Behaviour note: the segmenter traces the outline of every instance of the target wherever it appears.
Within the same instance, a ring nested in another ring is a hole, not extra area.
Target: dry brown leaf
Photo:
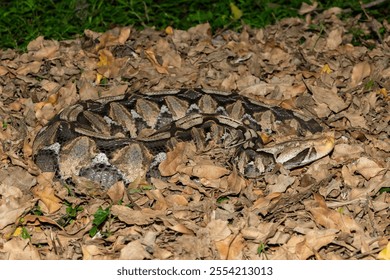
[[[169,228],[177,232],[184,234],[188,234],[193,235],[194,233],[193,231],[189,229],[185,226],[182,224],[177,224],[173,226],[169,226]]]
[[[26,64],[18,68],[16,72],[18,75],[22,75],[24,76],[28,74],[35,73],[36,73],[39,71],[42,64],[42,62],[38,61],[33,61],[33,62]]]
[[[168,70],[166,66],[165,67],[160,65],[157,60],[155,56],[155,52],[154,52],[153,48],[148,48],[150,49],[146,49],[145,52],[146,55],[149,60],[155,68],[158,73],[163,74],[169,74]]]
[[[224,239],[225,240],[216,241],[215,244],[221,258],[221,259],[228,260],[241,260],[243,252],[242,251],[244,247],[242,235],[240,233],[236,236],[231,235]]]
[[[295,249],[298,259],[305,260],[312,256],[317,254],[318,250],[322,247],[328,245],[336,239],[338,230],[332,229],[327,229],[323,230],[312,230],[306,233],[305,238],[302,242],[296,244],[296,249]]]
[[[308,85],[308,86],[310,90],[313,94],[313,98],[319,103],[325,103],[329,108],[331,110],[336,113],[337,113],[343,110],[347,107],[347,105],[343,100],[337,93],[337,89],[335,87],[331,89],[323,88],[318,86]]]
[[[79,89],[80,99],[83,100],[96,99],[94,98],[98,97],[98,88],[91,83],[93,82],[91,82],[86,79],[81,79],[79,82]]]
[[[275,251],[272,255],[268,256],[268,259],[273,260],[298,260],[298,255],[297,257],[296,251],[297,245],[302,243],[306,241],[305,240],[304,236],[292,235],[290,239],[285,243],[281,246],[275,249]]]
[[[154,200],[156,201],[154,206],[153,209],[154,210],[161,211],[165,211],[168,207],[165,199],[160,190],[150,190],[149,192]]]
[[[357,187],[360,183],[360,181],[358,177],[353,175],[353,173],[347,166],[343,166],[341,172],[343,179],[344,182],[346,186],[353,187]]]
[[[110,78],[114,78],[118,77],[118,75],[125,62],[125,60],[123,59],[119,59],[115,58],[109,50],[104,49],[99,51],[99,61],[97,65],[98,67],[97,69],[98,73],[105,77]]]
[[[121,181],[119,181],[112,185],[107,192],[107,194],[110,198],[114,204],[116,204],[123,199],[123,198],[125,194],[125,187],[123,182]]]
[[[60,199],[55,195],[55,191],[54,190],[51,186],[47,185],[39,185],[32,189],[32,193],[43,202],[43,204],[47,207],[48,213],[53,213],[60,209],[61,207],[61,199]]]
[[[384,168],[379,166],[377,163],[365,157],[364,157],[357,159],[357,162],[352,164],[348,166],[349,168],[352,172],[356,172],[360,174],[367,180],[375,176],[380,172],[384,170]]]
[[[166,202],[169,207],[180,206],[184,206],[188,205],[188,202],[184,195],[179,195],[173,194],[175,195],[169,195],[165,197]]]
[[[35,177],[34,177],[28,172],[24,169],[18,166],[11,166],[6,169],[0,171],[0,180],[1,184],[4,188],[0,187],[0,194],[5,197],[7,197],[9,193],[13,188],[17,188],[23,191],[28,191],[31,187],[35,185],[37,181]],[[2,139],[5,140],[7,139]]]
[[[119,259],[124,260],[137,260],[150,259],[151,257],[144,248],[139,240],[136,240],[129,243],[123,248],[121,250]]]
[[[5,199],[5,196],[0,202],[0,229],[4,228],[8,225],[18,222],[18,220],[21,216],[26,210],[27,209],[31,208],[33,204],[33,201],[24,202],[12,196],[10,196]]]
[[[236,169],[237,168],[234,168],[232,173],[226,178],[227,182],[227,188],[224,192],[225,196],[227,194],[237,194],[241,192],[246,186],[246,182],[245,181],[238,173]]]
[[[363,80],[365,78],[371,75],[371,68],[372,68],[369,62],[365,61],[358,63],[354,66],[352,71],[351,78],[350,87],[354,87],[360,84]]]
[[[267,184],[267,188],[270,192],[271,193],[277,193],[275,192],[281,193],[285,192],[287,188],[293,184],[295,180],[295,178],[284,174],[274,174],[266,178]]]
[[[0,250],[4,255],[5,253],[5,259],[12,260],[37,260],[41,259],[38,250],[30,243],[29,239],[14,238],[4,243],[3,247]]]
[[[342,42],[343,30],[342,28],[338,28],[329,32],[326,44],[327,44],[327,48],[330,50],[334,50],[337,49]]]
[[[159,170],[162,176],[170,176],[174,175],[177,171],[178,166],[183,165],[181,164],[186,164],[187,160],[188,157],[192,157],[195,154],[196,148],[194,144],[187,142],[179,142],[172,151],[171,151],[167,153],[167,157],[159,166]]]
[[[207,229],[209,230],[210,238],[215,241],[220,241],[226,238],[231,234],[231,230],[228,227],[228,221],[218,220],[213,220],[207,224]]]
[[[313,11],[317,8],[318,4],[318,2],[314,1],[310,6],[308,3],[304,2],[302,2],[301,6],[298,12],[301,16],[302,15],[309,13]]]
[[[111,213],[114,215],[118,216],[119,219],[129,225],[146,225],[154,222],[159,216],[164,215],[164,211],[157,211],[149,209],[135,210],[133,210],[126,206],[120,205],[113,205],[111,209]]]
[[[0,65],[0,76],[3,76],[7,74],[8,73],[8,69],[4,66]]]
[[[304,203],[305,206],[310,212],[317,223],[323,226],[328,229],[337,229],[347,233],[355,232],[363,232],[362,227],[358,224],[350,217],[334,210],[328,208],[324,199],[320,194],[314,194],[314,201],[309,201]]]
[[[102,258],[104,254],[97,245],[83,245],[82,248],[83,260],[89,260],[100,259]]]
[[[105,47],[120,45],[124,44],[129,37],[131,32],[131,27],[117,27],[115,28],[110,30],[106,32],[99,37],[99,43],[96,47],[96,49],[101,49]]]
[[[361,128],[368,129],[367,123],[365,118],[359,110],[355,110],[351,108],[341,113],[349,120],[352,127],[356,127]]]
[[[223,167],[212,165],[204,164],[200,164],[202,165],[195,165],[192,169],[192,174],[188,174],[194,176],[201,178],[205,178],[209,180],[219,179],[220,178],[225,175],[229,174],[230,172],[229,170]]]
[[[52,219],[48,217],[43,216],[31,215],[27,215],[23,217],[22,225],[31,224],[36,226],[42,224],[42,223],[54,225],[60,228],[62,227],[57,223],[57,222]]]
[[[352,159],[356,159],[359,158],[364,151],[364,149],[362,145],[358,145],[354,144],[355,145],[343,144],[336,144],[332,153],[332,158],[338,162],[339,163],[341,163]]]
[[[276,203],[280,198],[282,194],[283,193],[271,193],[265,197],[261,197],[256,200],[253,204],[252,208],[252,211],[255,210],[259,212],[263,215],[266,215],[268,212],[268,210],[272,204]]]

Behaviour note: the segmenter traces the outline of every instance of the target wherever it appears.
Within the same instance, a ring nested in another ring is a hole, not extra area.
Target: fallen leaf
[[[354,87],[360,84],[363,80],[365,78],[371,75],[371,66],[369,62],[365,61],[358,63],[354,66],[352,71],[351,78],[350,87]]]
[[[337,28],[335,29],[330,31],[328,35],[327,42],[326,42],[328,50],[333,50],[337,49],[342,42],[343,29],[341,28]]]
[[[4,243],[0,251],[1,252],[6,255],[4,257],[9,260],[37,260],[41,259],[38,250],[30,243],[29,239],[21,239],[20,237],[16,237]]]
[[[336,88],[328,89],[322,87],[310,85],[308,85],[309,89],[313,93],[313,97],[317,102],[321,103],[325,103],[333,112],[337,113],[343,110],[347,107],[347,105],[343,100],[337,93],[337,89]]]
[[[317,223],[328,229],[336,229],[340,230],[344,232],[350,233],[355,231],[360,233],[364,231],[361,226],[357,224],[355,220],[348,216],[338,212],[334,210],[329,209],[326,204],[325,200],[322,196],[318,194],[314,194],[314,201],[309,201],[304,203],[305,206],[310,212]]]
[[[158,73],[163,74],[169,74],[168,69],[159,64],[156,58],[155,53],[153,49],[154,48],[150,48],[146,50],[145,49],[145,53],[147,57],[152,64],[155,68]]]
[[[61,203],[61,199],[58,198],[55,194],[55,193],[54,189],[50,186],[47,185],[45,186],[40,185],[32,189],[33,194],[41,200],[47,208],[49,213],[53,213],[60,209],[62,205]]]
[[[349,169],[353,172],[356,172],[360,174],[367,180],[375,176],[380,172],[384,170],[384,168],[379,166],[377,163],[365,157],[363,157],[358,159],[356,163],[351,163],[353,164],[348,165]]]
[[[164,161],[160,163],[159,168],[159,170],[162,176],[169,176],[174,175],[177,171],[178,167],[183,164],[186,164],[188,157],[192,157],[195,153],[196,149],[195,145],[193,143],[185,142],[179,142],[172,151],[171,151],[167,153],[167,157]]]
[[[162,211],[157,211],[150,209],[137,210],[133,210],[126,206],[120,205],[113,205],[111,208],[111,213],[114,215],[118,216],[118,219],[124,222],[129,225],[145,225],[153,223],[159,216],[164,214],[164,212]]]
[[[233,17],[234,20],[237,20],[241,18],[243,14],[243,13],[235,4],[231,2],[230,5],[231,10]]]
[[[130,242],[123,248],[121,250],[119,259],[124,260],[137,260],[150,259],[151,257],[144,248],[139,240],[135,240],[135,241]]]
[[[377,257],[377,259],[382,260],[390,260],[390,242],[388,242],[386,247],[382,250],[380,252]]]

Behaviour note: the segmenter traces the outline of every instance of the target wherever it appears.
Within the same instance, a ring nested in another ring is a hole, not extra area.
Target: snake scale
[[[81,176],[98,183],[105,187],[109,187],[119,180],[130,183],[140,176],[151,176],[150,171],[166,158],[166,152],[174,147],[177,142],[194,141],[199,151],[217,149],[229,152],[228,165],[235,165],[243,176],[256,178],[273,169],[277,163],[289,169],[306,165],[326,155],[333,149],[334,139],[324,134],[322,125],[312,118],[306,117],[294,111],[275,106],[270,106],[235,93],[197,88],[158,91],[152,92],[133,92],[123,95],[79,102],[64,109],[49,122],[38,134],[33,145],[33,157],[39,168],[45,172],[56,172],[57,176],[65,180],[70,179],[74,176]],[[279,142],[275,140],[293,132],[296,136],[289,140]]]

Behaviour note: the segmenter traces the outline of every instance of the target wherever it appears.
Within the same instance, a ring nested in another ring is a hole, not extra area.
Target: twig
[[[372,30],[375,32],[378,38],[381,43],[383,42],[382,39],[381,35],[378,29],[378,22],[369,15],[366,11],[365,6],[362,2],[363,1],[359,1],[361,8],[366,16],[371,25]],[[378,0],[375,2],[383,2],[387,0],[385,0]],[[371,3],[373,3],[372,1]]]
[[[362,5],[362,8],[369,8],[373,7],[377,5],[379,5],[389,0],[375,0],[377,1],[373,1],[369,3],[367,3]]]
[[[373,1],[369,3],[364,4],[360,3],[362,8],[362,9],[371,8],[375,6],[379,5],[388,1],[390,0],[376,0],[374,1]],[[352,12],[352,9],[351,8],[347,8],[342,10],[344,12],[342,13],[347,13]]]

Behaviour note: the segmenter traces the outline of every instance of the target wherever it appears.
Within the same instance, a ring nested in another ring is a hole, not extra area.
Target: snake
[[[305,115],[297,111],[266,104],[235,91],[230,92],[212,89],[192,88],[182,88],[156,91],[134,91],[118,96],[112,96],[91,100],[80,101],[63,109],[38,132],[33,144],[33,159],[42,172],[54,172],[59,179],[72,181],[73,176],[80,176],[100,184],[103,188],[108,188],[120,180],[129,183],[140,177],[158,176],[158,165],[166,159],[167,152],[173,149],[180,142],[194,142],[198,153],[218,151],[226,154],[226,165],[236,167],[242,176],[250,178],[259,178],[279,165],[287,169],[298,168],[309,164],[329,154],[334,146],[334,137],[326,133],[326,126],[314,117]]]

